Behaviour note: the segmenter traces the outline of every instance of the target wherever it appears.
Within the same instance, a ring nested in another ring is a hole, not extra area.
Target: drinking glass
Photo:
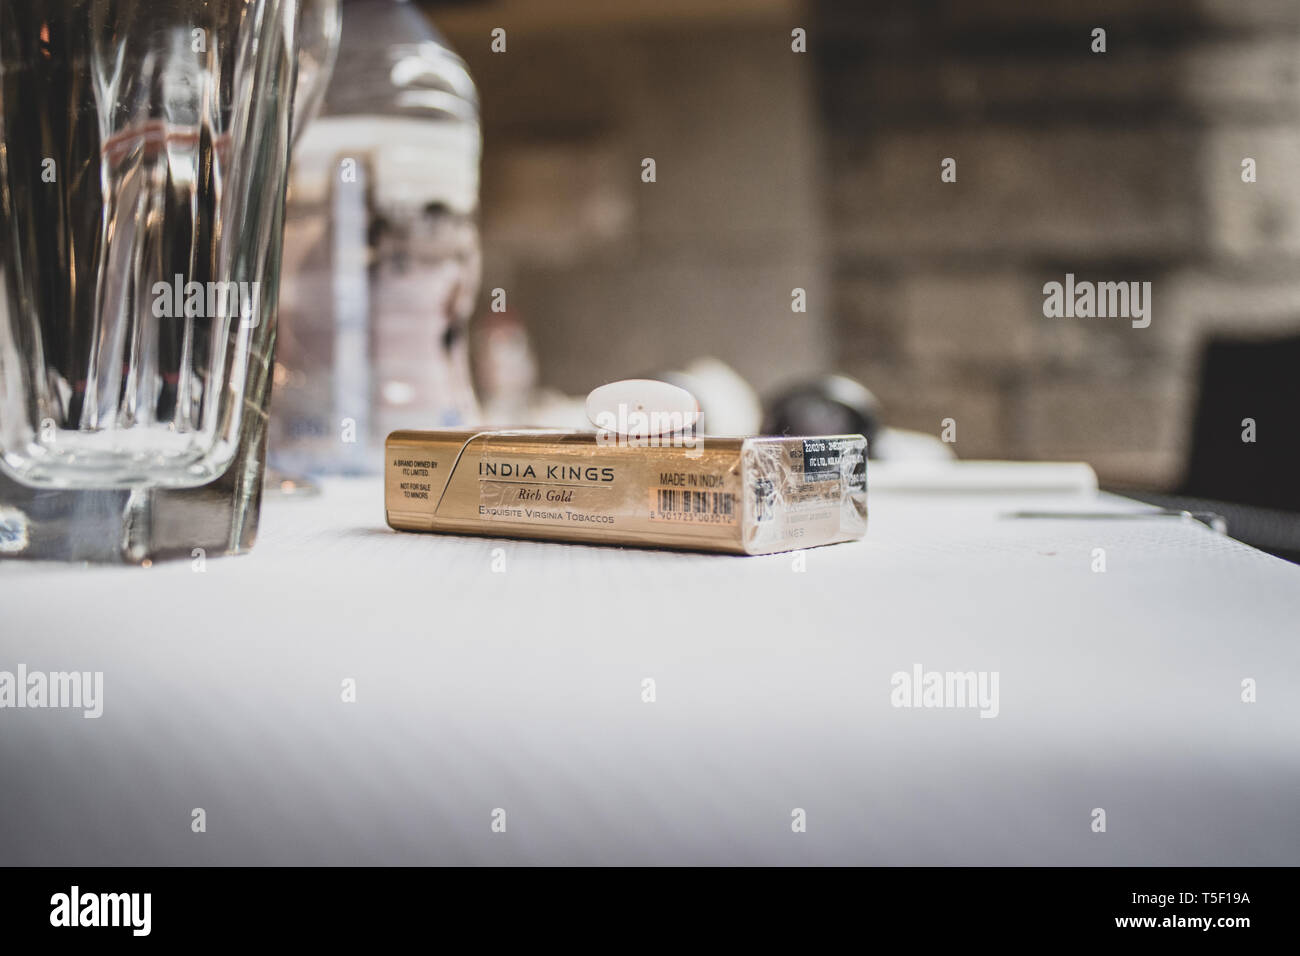
[[[252,547],[258,520],[276,319],[286,181],[291,139],[324,87],[338,26],[337,0],[3,0],[0,4],[0,555],[114,562],[231,553]]]

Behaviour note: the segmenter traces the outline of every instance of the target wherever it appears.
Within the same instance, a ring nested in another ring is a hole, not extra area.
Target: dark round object
[[[786,388],[764,403],[765,407],[763,433],[771,435],[824,435],[860,433],[868,439],[869,457],[873,457],[874,440],[880,428],[880,405],[874,395],[861,383],[842,375],[827,374]]]

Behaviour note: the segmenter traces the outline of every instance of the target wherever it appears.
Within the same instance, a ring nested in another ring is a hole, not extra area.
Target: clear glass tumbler
[[[0,15],[0,556],[116,561],[237,552],[252,546],[259,511],[295,90],[304,106],[324,84],[339,20],[333,0],[2,0]]]

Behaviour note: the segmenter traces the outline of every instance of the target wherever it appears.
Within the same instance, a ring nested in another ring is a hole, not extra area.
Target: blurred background
[[[481,284],[466,314],[481,419],[540,407],[510,390],[575,397],[608,380],[684,369],[705,356],[722,361],[767,402],[789,384],[839,372],[870,388],[885,424],[939,438],[945,418],[955,420],[957,457],[1088,461],[1105,485],[1300,510],[1296,441],[1300,297],[1300,5],[1282,0],[1094,0],[1068,3],[1019,0],[658,0],[423,0],[414,4],[462,58],[476,86],[481,123]],[[1152,282],[1151,327],[1136,330],[1124,319],[1043,317],[1043,285],[1069,273],[1084,280]],[[1258,441],[1242,442],[1242,418],[1257,421]],[[943,159],[956,159],[956,182],[940,181]],[[1254,159],[1258,181],[1243,182],[1243,159]],[[792,290],[804,289],[806,311],[792,311]],[[1095,27],[1105,29],[1105,52],[1093,52]],[[804,30],[807,52],[794,51],[793,30]],[[654,182],[643,181],[644,159],[654,159]]]

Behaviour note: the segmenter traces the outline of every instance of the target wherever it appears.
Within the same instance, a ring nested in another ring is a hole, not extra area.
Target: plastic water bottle
[[[347,0],[343,7],[342,41],[321,114],[305,131],[292,168],[286,219],[279,336],[274,374],[270,460],[280,470],[310,474],[379,472],[384,438],[391,429],[465,425],[477,417],[465,332],[479,285],[481,264],[477,220],[481,139],[477,94],[465,64],[413,4],[401,0]]]

